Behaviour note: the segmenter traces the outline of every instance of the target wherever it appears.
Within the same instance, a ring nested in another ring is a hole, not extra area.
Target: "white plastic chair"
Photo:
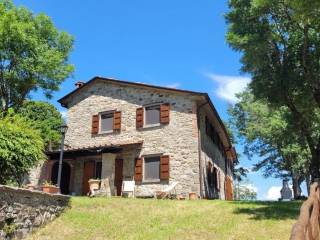
[[[129,195],[131,193],[133,198],[134,196],[135,198],[135,181],[133,180],[124,180],[122,184],[122,188],[121,195],[122,197],[124,193]]]

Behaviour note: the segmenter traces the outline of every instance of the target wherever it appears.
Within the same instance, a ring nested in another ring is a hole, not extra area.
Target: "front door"
[[[116,159],[115,162],[115,180],[114,184],[116,188],[117,196],[121,196],[122,185],[123,177],[123,159]]]
[[[95,174],[95,162],[93,161],[87,161],[85,162],[84,163],[83,179],[82,190],[82,194],[85,195],[89,192],[89,182],[88,184],[89,179],[90,179],[94,178]]]

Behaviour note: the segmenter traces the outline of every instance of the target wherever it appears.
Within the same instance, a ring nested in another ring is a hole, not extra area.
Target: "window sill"
[[[99,134],[104,134],[113,133],[115,131],[112,130],[107,131],[99,132]]]
[[[156,123],[158,124],[152,124],[144,125],[143,128],[150,128],[157,127],[161,126],[161,123]]]
[[[159,183],[162,181],[159,179],[152,179],[148,180],[143,180],[142,183]]]
[[[100,132],[96,134],[92,134],[95,136],[102,136],[107,135],[118,134],[121,132],[119,131],[106,131],[104,132]]]

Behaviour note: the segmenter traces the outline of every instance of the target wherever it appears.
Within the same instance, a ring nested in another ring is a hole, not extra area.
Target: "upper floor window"
[[[113,131],[113,122],[114,114],[113,112],[109,112],[107,113],[101,113],[100,116],[100,132],[109,132]]]
[[[136,111],[136,128],[139,129],[146,127],[153,126],[159,126],[162,124],[169,124],[170,120],[170,104],[168,103],[162,103],[160,104],[154,104],[142,107],[137,108]]]
[[[152,125],[160,124],[160,105],[153,105],[155,106],[151,106],[145,107],[145,126]]]
[[[100,134],[107,133],[120,132],[121,130],[121,111],[116,111],[112,111],[104,112],[96,114],[92,116],[92,122],[91,133],[94,134]]]

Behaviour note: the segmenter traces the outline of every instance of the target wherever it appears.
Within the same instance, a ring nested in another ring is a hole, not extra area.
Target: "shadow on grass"
[[[250,215],[250,218],[256,220],[276,220],[297,219],[298,217],[300,208],[302,204],[302,201],[282,202],[261,202],[257,201],[253,202],[243,202],[232,202],[236,205],[236,209],[234,211],[235,214],[243,214]]]

